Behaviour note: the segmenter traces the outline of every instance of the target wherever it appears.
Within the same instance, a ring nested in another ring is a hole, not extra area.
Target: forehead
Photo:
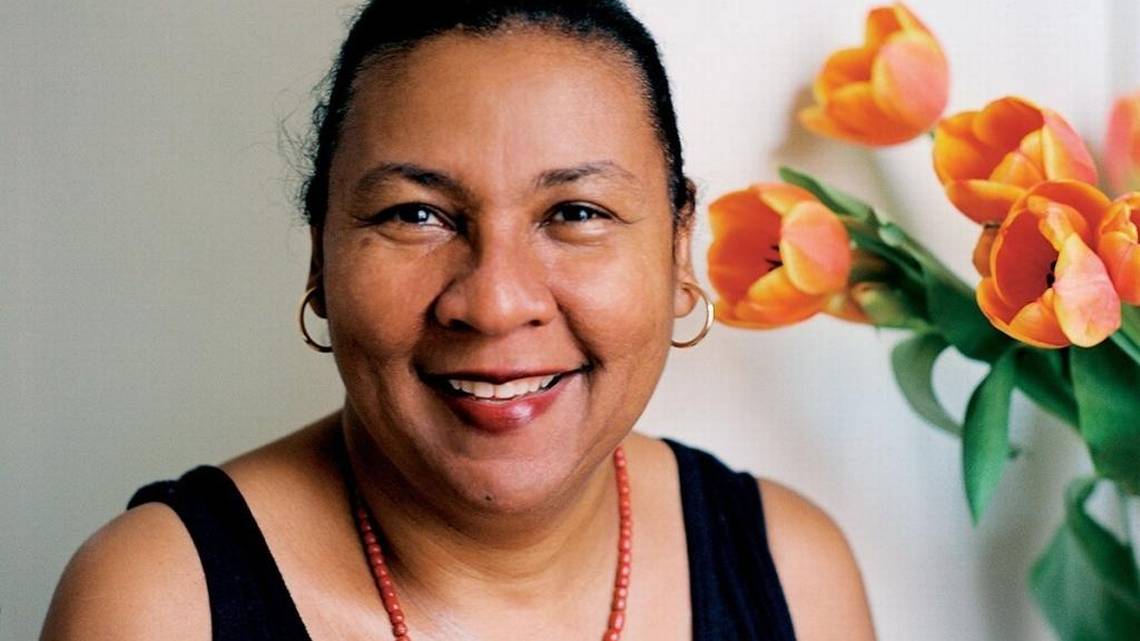
[[[481,36],[452,33],[430,39],[395,61],[371,65],[356,79],[354,95],[342,129],[336,162],[346,165],[340,180],[350,180],[353,174],[379,162],[414,162],[449,170],[472,180],[504,185],[517,180],[527,180],[545,169],[602,161],[616,162],[644,183],[665,183],[665,162],[639,76],[632,63],[610,46],[531,28]]]

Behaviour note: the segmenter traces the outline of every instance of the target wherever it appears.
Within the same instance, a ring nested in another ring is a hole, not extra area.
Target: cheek
[[[551,267],[551,283],[571,330],[607,368],[653,366],[650,362],[641,363],[649,352],[668,344],[672,323],[672,287],[671,254],[660,249],[666,245],[662,239],[645,237],[634,243],[622,243],[594,253],[576,252],[558,258]]]
[[[366,237],[343,243],[330,243],[327,250],[325,287],[331,336],[336,346],[335,353],[350,358],[366,358],[374,368],[384,368],[397,358],[405,361],[422,333],[427,310],[443,283],[437,283],[444,271],[433,266],[440,258],[423,252],[395,251],[382,247],[382,241]]]

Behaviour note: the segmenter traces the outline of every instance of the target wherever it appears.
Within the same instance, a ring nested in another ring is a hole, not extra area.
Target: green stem
[[[1120,330],[1110,336],[1110,339],[1123,351],[1139,364],[1140,362],[1140,345],[1131,338],[1125,330]]]
[[[852,240],[861,248],[888,259],[904,271],[905,275],[916,283],[922,283],[924,278],[916,260],[905,252],[893,247],[880,239],[876,227],[870,224],[847,218],[842,220]]]

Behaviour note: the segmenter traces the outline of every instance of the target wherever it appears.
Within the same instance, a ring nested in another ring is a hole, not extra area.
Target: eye
[[[409,203],[395,206],[385,209],[370,217],[368,221],[373,224],[382,224],[392,222],[397,224],[415,227],[447,227],[448,223],[443,218],[442,214],[432,207],[417,203]]]
[[[578,223],[587,222],[594,219],[608,219],[613,217],[608,214],[593,207],[578,203],[565,203],[555,207],[549,220],[555,222]]]

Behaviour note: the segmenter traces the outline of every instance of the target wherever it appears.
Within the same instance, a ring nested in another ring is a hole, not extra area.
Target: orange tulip
[[[817,105],[799,111],[799,120],[808,129],[820,135],[870,146],[892,145],[907,141],[931,128],[945,109],[948,95],[949,73],[947,62],[937,41],[925,26],[902,3],[873,9],[867,16],[864,43],[861,47],[838,50],[829,57],[814,82],[813,91]]]
[[[1084,143],[1068,123],[1057,113],[1016,97],[1006,97],[990,103],[981,112],[965,112],[943,119],[936,129],[933,149],[934,167],[950,201],[976,223],[1001,222],[1010,211],[1012,205],[1037,183],[1047,180],[1073,179],[1093,184],[1097,179],[1095,165]]]
[[[758,184],[748,189],[729,193],[719,198],[708,207],[714,239],[708,253],[709,277],[720,298],[715,302],[716,318],[729,325],[762,329],[787,325],[807,319],[824,309],[833,297],[843,295],[851,265],[851,254],[848,234],[840,219],[804,189],[787,184]]]
[[[1131,95],[1120,97],[1114,102],[1111,112],[1104,147],[1104,165],[1106,170],[1109,186],[1117,193],[1140,188],[1140,91]]]
[[[1138,244],[1138,229],[1140,229],[1140,193],[1132,192],[1117,199],[1102,220],[1098,228],[1097,251],[1103,261],[1121,299],[1130,305],[1140,305],[1140,244]]]
[[[977,290],[977,301],[982,311],[997,328],[1023,342],[1040,347],[1057,348],[1073,344],[1086,347],[1098,344],[1118,329],[1121,322],[1121,303],[1104,263],[1093,250],[1095,232],[1113,203],[1094,187],[1083,182],[1068,180],[1041,182],[1016,201],[994,237],[989,259],[989,276],[982,279]]]

